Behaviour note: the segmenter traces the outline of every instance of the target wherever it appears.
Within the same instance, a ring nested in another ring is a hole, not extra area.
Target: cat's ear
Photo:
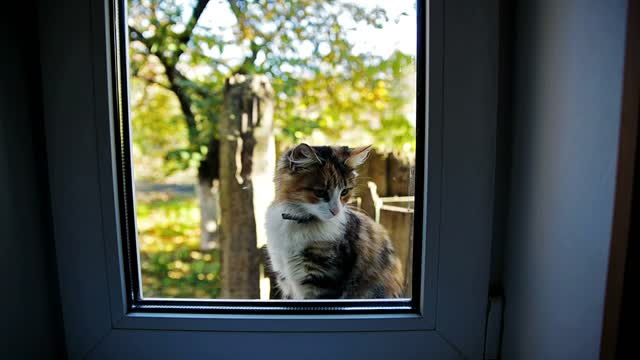
[[[350,167],[354,169],[358,167],[364,163],[367,159],[372,149],[372,145],[367,145],[369,146],[364,146],[353,149],[350,153],[348,158],[345,160],[345,164]]]
[[[294,170],[299,169],[303,169],[315,164],[321,162],[312,147],[302,142],[289,152],[288,157],[289,165],[290,169]]]

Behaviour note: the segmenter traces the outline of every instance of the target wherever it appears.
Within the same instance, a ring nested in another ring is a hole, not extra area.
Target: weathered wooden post
[[[226,81],[224,96],[224,113],[220,125],[220,187],[222,278],[222,298],[255,299],[260,297],[259,280],[259,251],[257,247],[256,220],[262,225],[263,218],[256,219],[254,202],[254,168],[262,169],[274,154],[270,154],[264,142],[272,141],[273,91],[266,76],[256,75],[234,74]]]

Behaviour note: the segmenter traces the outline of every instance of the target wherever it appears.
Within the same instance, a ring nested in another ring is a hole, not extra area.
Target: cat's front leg
[[[276,276],[277,281],[276,282],[277,286],[280,291],[281,295],[281,299],[287,300],[292,299],[296,298],[295,297],[293,286],[290,280],[288,280],[285,276],[280,273],[277,273]]]
[[[331,247],[327,248],[309,247],[303,251],[300,258],[302,271],[299,274],[297,285],[298,294],[301,298],[308,299],[338,299],[342,294],[344,281],[343,276],[343,272],[340,266],[341,261],[337,258]]]
[[[342,287],[336,282],[334,278],[329,277],[324,274],[315,274],[313,273],[308,275],[301,281],[300,286],[301,297],[304,299],[339,299],[342,295]]]

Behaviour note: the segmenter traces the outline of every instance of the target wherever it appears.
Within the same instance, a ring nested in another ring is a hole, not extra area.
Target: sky
[[[359,52],[363,52],[370,51],[376,55],[387,56],[391,54],[394,50],[399,50],[406,54],[410,54],[415,55],[416,51],[417,34],[416,25],[415,0],[365,0],[357,3],[372,9],[376,6],[385,9],[389,18],[389,22],[382,29],[378,29],[362,24],[356,27],[356,30],[350,33],[350,39],[355,44],[354,51]],[[409,16],[401,16],[403,12]]]

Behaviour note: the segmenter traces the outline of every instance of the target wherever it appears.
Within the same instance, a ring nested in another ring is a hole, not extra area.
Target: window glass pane
[[[415,0],[336,1],[130,0],[127,8],[129,79],[128,83],[140,290],[143,298],[254,299],[327,299],[410,298],[414,220],[415,151],[425,148],[416,138],[423,129],[424,115],[416,116],[416,85],[417,21]]]

